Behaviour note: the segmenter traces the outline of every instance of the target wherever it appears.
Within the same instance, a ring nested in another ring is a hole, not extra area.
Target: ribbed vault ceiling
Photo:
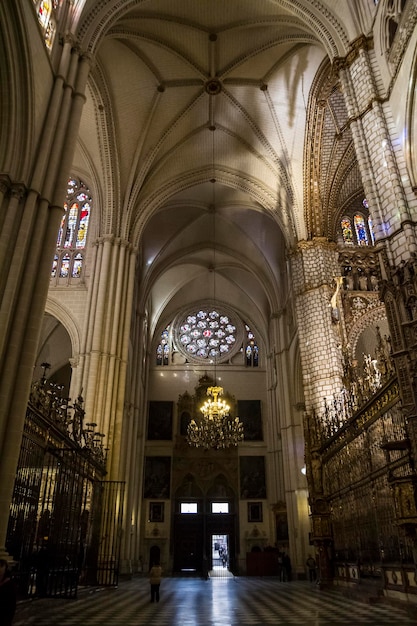
[[[138,245],[141,264],[141,308],[150,310],[152,328],[168,321],[183,306],[214,295],[207,292],[209,274],[214,264],[216,273],[216,298],[231,305],[265,337],[270,316],[284,307],[287,294],[285,262],[286,250],[306,235],[303,200],[303,165],[307,102],[312,81],[326,54],[341,54],[354,33],[346,2],[294,2],[266,0],[144,0],[137,2],[87,2],[78,27],[78,35],[96,56],[89,84],[74,169],[91,183],[100,204],[99,234],[114,233]]]

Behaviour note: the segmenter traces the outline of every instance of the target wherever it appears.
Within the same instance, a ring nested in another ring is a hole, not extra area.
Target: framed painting
[[[262,522],[263,520],[262,503],[260,502],[255,502],[253,503],[248,503],[248,522]]]
[[[149,521],[152,522],[156,522],[160,523],[164,521],[164,503],[162,502],[150,502],[149,505]]]

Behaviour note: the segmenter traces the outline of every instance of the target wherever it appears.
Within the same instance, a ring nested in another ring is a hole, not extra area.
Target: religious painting
[[[148,432],[147,436],[148,440],[172,440],[173,408],[173,401],[150,401],[149,405],[148,422]]]
[[[288,541],[289,539],[289,534],[287,514],[286,512],[276,512],[276,538],[277,542]]]
[[[150,502],[149,507],[149,520],[150,522],[159,523],[164,521],[164,503],[162,502]]]
[[[243,426],[244,432],[244,441],[263,441],[262,419],[261,414],[261,400],[238,400],[238,412],[237,414]]]
[[[265,465],[265,461],[264,456],[243,456],[239,458],[240,466],[240,497],[243,499],[259,499],[266,498],[266,488]]]
[[[262,522],[263,520],[262,509],[262,502],[254,502],[256,503],[251,502],[253,503],[248,503],[248,522]]]
[[[144,498],[163,499],[168,499],[170,495],[171,465],[171,457],[150,456],[145,459]]]

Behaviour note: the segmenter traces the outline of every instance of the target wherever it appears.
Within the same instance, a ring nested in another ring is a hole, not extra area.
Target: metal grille
[[[93,508],[94,512],[91,523],[91,539],[86,556],[86,583],[105,586],[117,585],[119,576],[119,564],[123,514],[124,482],[107,481],[105,482],[96,482],[94,489]]]
[[[387,455],[383,448],[383,444],[388,441],[401,442],[405,436],[405,419],[400,409],[399,400],[378,412],[374,411],[369,422],[364,421],[353,430],[342,432],[334,438],[325,452],[323,468],[325,493],[331,506],[331,511],[335,556],[337,562],[354,562],[360,564],[361,576],[381,576],[381,565],[387,561],[412,562],[412,542],[401,530],[396,522],[395,506],[390,481],[393,475],[408,476],[411,471],[407,454],[401,447]]]
[[[88,446],[83,446],[68,437],[66,432],[49,418],[29,405],[27,412],[8,525],[6,547],[16,562],[15,574],[19,596],[76,597],[78,584],[116,585],[118,581],[120,544],[123,508],[124,483],[103,481],[105,470],[104,464]]]

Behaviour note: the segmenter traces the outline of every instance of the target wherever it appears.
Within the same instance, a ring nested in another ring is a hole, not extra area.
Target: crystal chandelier
[[[188,426],[187,433],[187,440],[190,445],[196,447],[201,447],[207,450],[211,448],[216,449],[227,448],[231,446],[235,446],[244,439],[243,426],[238,417],[234,418],[230,418],[229,414],[230,406],[223,400],[218,399],[223,393],[223,388],[219,386],[214,386],[207,389],[207,395],[211,397],[199,408],[203,415],[201,419],[197,421],[193,419]]]

